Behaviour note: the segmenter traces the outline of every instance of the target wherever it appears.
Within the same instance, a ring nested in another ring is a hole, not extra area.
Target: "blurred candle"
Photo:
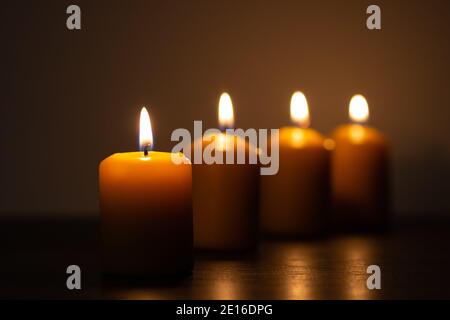
[[[114,275],[156,277],[190,273],[192,266],[193,226],[191,184],[191,166],[189,160],[181,154],[174,155],[182,158],[182,164],[177,165],[172,162],[172,153],[149,151],[153,143],[150,120],[147,111],[144,107],[141,112],[140,125],[140,144],[143,152],[116,153],[102,161],[99,168],[99,182],[102,235],[102,248],[103,268],[105,273]]]
[[[326,148],[328,141],[319,133],[309,127],[310,119],[307,101],[302,92],[294,92],[291,101],[291,119],[296,125],[280,128],[279,151],[280,162],[279,171],[275,176],[261,176],[261,220],[263,232],[270,234],[293,237],[304,237],[315,236],[323,230],[329,206],[329,152]]]
[[[196,248],[204,250],[229,251],[241,251],[250,250],[256,247],[258,234],[258,190],[259,168],[257,164],[236,164],[236,153],[239,148],[243,148],[248,159],[249,152],[257,152],[244,140],[234,134],[216,133],[207,134],[200,140],[194,142],[194,147],[202,150],[208,146],[213,146],[216,152],[223,153],[223,164],[193,164],[193,198],[194,220],[194,244]],[[233,107],[230,96],[224,92],[219,99],[219,123],[222,128],[232,128],[234,123]],[[234,164],[225,164],[226,154],[229,150],[234,152]]]
[[[383,135],[375,129],[364,124],[369,119],[369,110],[367,100],[361,95],[356,95],[351,98],[349,109],[349,114],[353,124],[344,125],[336,129],[332,136],[335,142],[335,148],[332,154],[332,195],[334,208],[333,221],[338,229],[365,230],[378,229],[386,224],[388,213],[388,144]]]

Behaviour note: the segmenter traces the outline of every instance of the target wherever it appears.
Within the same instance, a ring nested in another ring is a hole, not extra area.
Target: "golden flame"
[[[153,144],[153,137],[152,130],[149,113],[145,107],[144,106],[141,110],[140,117],[140,128],[139,143],[141,148],[143,149],[147,149],[148,150],[152,148]]]
[[[219,125],[222,127],[228,128],[232,128],[234,125],[234,118],[233,107],[230,95],[227,93],[222,93],[220,97],[219,104],[218,117],[219,115]]]
[[[309,126],[310,122],[309,110],[307,101],[305,96],[302,92],[298,91],[292,95],[290,108],[291,120],[295,123],[301,127],[306,128]]]
[[[368,104],[364,96],[357,94],[359,95],[354,95],[351,100],[349,106],[349,115],[351,120],[358,123],[366,123],[369,117],[369,111]]]

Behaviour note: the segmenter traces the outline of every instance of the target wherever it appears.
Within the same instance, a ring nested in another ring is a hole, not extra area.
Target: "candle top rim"
[[[388,143],[387,139],[382,132],[375,128],[366,124],[361,124],[352,123],[348,124],[341,125],[335,129],[331,136],[334,140],[339,140],[343,138],[348,138],[351,140],[359,140],[356,142],[360,143],[362,142],[369,143],[375,143],[386,144]],[[359,135],[363,133],[363,136],[359,137],[355,137],[354,130]]]
[[[239,135],[231,133],[223,132],[210,132],[204,135],[200,138],[192,141],[192,145],[196,145],[198,144],[202,145],[202,149],[204,144],[208,144],[213,143],[215,139],[219,139],[216,146],[219,150],[224,151],[229,145],[227,144],[231,142],[232,146],[237,147],[242,145],[246,148],[246,152],[253,152],[258,153],[258,148],[250,142],[245,139]]]
[[[324,142],[326,139],[326,137],[316,130],[312,128],[306,128],[294,126],[285,126],[280,129],[280,144],[288,144],[292,147],[301,149],[308,148],[314,148],[318,147],[320,148],[324,148]]]
[[[141,151],[134,151],[130,152],[115,153],[106,158],[112,159],[126,161],[137,161],[160,162],[168,162],[168,161],[172,162],[172,157],[177,156],[181,157],[184,164],[190,164],[190,160],[181,152],[177,153],[166,152],[154,151],[149,151],[147,156],[144,156],[144,153]]]

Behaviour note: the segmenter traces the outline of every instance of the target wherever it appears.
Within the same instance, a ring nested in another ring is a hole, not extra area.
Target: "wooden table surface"
[[[342,235],[314,241],[297,241],[263,240],[257,252],[251,255],[228,257],[196,254],[195,268],[191,276],[168,283],[150,283],[131,281],[102,281],[98,245],[99,222],[94,219],[62,219],[58,220],[38,219],[4,220],[0,220],[0,239],[2,255],[0,270],[0,298],[116,299],[371,299],[450,298],[450,222],[425,222],[396,224],[387,234],[371,235]],[[66,267],[72,264],[78,264],[82,270],[82,291],[70,291],[66,289]],[[368,290],[366,286],[366,267],[372,264],[380,265],[382,273],[382,290]]]

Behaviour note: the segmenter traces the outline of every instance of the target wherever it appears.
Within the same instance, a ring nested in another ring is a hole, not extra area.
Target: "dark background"
[[[177,127],[193,128],[193,120],[204,120],[205,127],[216,127],[218,95],[226,89],[231,95],[234,103],[237,127],[276,128],[289,123],[289,101],[293,90],[302,90],[309,100],[313,126],[327,135],[338,125],[347,121],[347,108],[350,97],[356,93],[365,94],[371,110],[371,124],[385,133],[392,145],[392,180],[393,208],[397,216],[402,218],[424,215],[435,218],[450,215],[449,183],[450,179],[450,112],[449,71],[450,1],[104,1],[8,1],[1,4],[0,141],[0,215],[80,214],[93,215],[97,213],[97,165],[111,153],[136,150],[139,109],[148,105],[152,117],[156,150],[170,150],[170,133]],[[77,3],[82,9],[82,31],[69,31],[66,27],[66,7]],[[366,7],[378,3],[382,12],[382,31],[371,31],[366,28]]]

